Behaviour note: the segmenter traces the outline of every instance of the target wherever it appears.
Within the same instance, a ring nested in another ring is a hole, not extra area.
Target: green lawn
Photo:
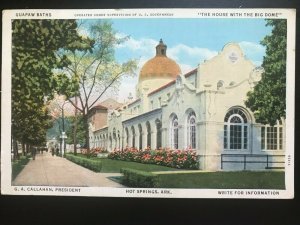
[[[174,171],[179,170],[179,169],[162,166],[150,164],[145,164],[133,162],[122,161],[118,160],[106,159],[100,159],[102,162],[102,168],[101,172],[105,173],[112,172],[120,172],[120,169],[123,168],[129,168],[144,171],[150,172],[159,171]]]
[[[176,188],[219,189],[285,189],[285,179],[284,172],[266,171],[259,172],[255,171],[218,172],[207,172],[183,170],[162,166],[150,164],[146,164],[101,158],[90,158],[94,160],[100,160],[102,163],[101,173],[119,173],[121,168],[128,168],[147,172],[168,171],[172,171],[175,173],[158,173],[158,188]],[[121,176],[120,179],[116,178],[116,181],[122,182]],[[79,154],[77,156],[87,157]]]
[[[285,189],[285,185],[284,172],[266,172],[243,171],[239,172],[205,172],[199,173],[177,174],[159,174],[159,188],[197,188],[230,189],[234,188],[241,189]]]
[[[12,161],[12,180],[14,180],[17,176],[23,169],[29,161],[29,156],[20,156],[20,158],[21,159]]]

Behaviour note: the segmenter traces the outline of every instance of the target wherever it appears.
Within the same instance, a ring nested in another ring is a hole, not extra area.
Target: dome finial
[[[158,45],[156,47],[156,56],[166,56],[166,53],[167,47],[163,42],[162,38],[161,38]]]

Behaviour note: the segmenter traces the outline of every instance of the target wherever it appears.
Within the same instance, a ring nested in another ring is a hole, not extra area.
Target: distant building
[[[118,102],[113,99],[109,98],[97,105],[92,108],[89,113],[89,123],[93,130],[98,130],[107,126],[108,116],[113,110],[122,106],[124,104],[122,104]]]
[[[188,149],[196,149],[200,162],[200,169],[213,171],[218,170],[269,169],[283,167],[281,162],[284,158],[285,151],[285,120],[279,121],[276,126],[263,125],[256,122],[253,113],[244,104],[247,92],[251,90],[261,78],[263,70],[261,67],[255,67],[251,61],[245,58],[243,53],[238,44],[232,43],[227,44],[218,55],[206,61],[188,73],[182,74],[180,68],[176,62],[167,57],[167,47],[161,39],[156,48],[156,56],[145,63],[140,72],[138,83],[136,87],[137,98],[126,105],[113,105],[109,113],[107,105],[96,106],[90,117],[90,147],[102,147],[110,151],[128,146],[140,149],[144,149],[148,146],[152,149],[166,148],[183,150]]]

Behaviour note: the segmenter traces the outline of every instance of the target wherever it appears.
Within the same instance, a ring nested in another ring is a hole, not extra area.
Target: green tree
[[[63,120],[61,116],[55,118],[52,122],[53,125],[48,129],[47,134],[47,138],[50,139],[56,138],[56,140],[59,140],[62,132],[62,126]],[[66,143],[69,144],[74,144],[73,136],[75,132],[74,131],[75,120],[76,120],[75,116],[66,116],[65,118],[64,116],[64,121],[65,131],[68,138],[66,139]],[[77,122],[78,130],[76,134],[77,143],[81,145],[81,146],[85,146],[85,137],[83,120],[81,115],[78,115]]]
[[[66,118],[67,123],[69,124],[66,130],[66,135],[69,137],[66,142],[68,144],[74,144],[74,140],[73,136],[75,133],[76,137],[77,143],[81,145],[81,146],[85,146],[86,144],[84,128],[84,123],[83,118],[80,114],[76,119],[75,116],[71,116]],[[74,126],[77,125],[77,132],[74,132]],[[74,120],[78,119],[77,120],[77,121]]]
[[[126,38],[119,38],[116,36],[116,32],[112,27],[112,23],[107,21],[98,20],[95,24],[89,26],[88,34],[91,39],[95,41],[91,52],[89,49],[82,51],[66,51],[58,52],[58,56],[62,58],[61,54],[66,55],[68,59],[71,63],[67,66],[65,68],[62,73],[57,76],[61,83],[60,94],[64,94],[74,107],[81,113],[84,124],[85,137],[86,141],[86,146],[89,152],[89,127],[88,120],[89,112],[96,103],[106,92],[118,87],[121,77],[129,75],[133,75],[137,65],[135,60],[130,60],[121,64],[116,61],[114,55],[115,51],[115,47],[128,39]],[[79,99],[79,104],[75,103],[75,97]]]
[[[68,64],[67,57],[63,55],[60,59],[56,57],[55,52],[63,48],[72,51],[76,49],[84,49],[89,48],[93,43],[77,34],[77,24],[75,20],[14,20],[12,23],[12,136],[14,144],[15,157],[17,157],[16,141],[32,145],[40,144],[45,141],[46,131],[50,122],[45,105],[48,99],[51,99],[58,82],[53,74],[53,69],[62,68]]]
[[[257,122],[274,125],[276,121],[285,118],[286,112],[286,47],[287,25],[286,20],[280,19],[268,19],[266,25],[273,27],[272,33],[264,38],[261,43],[262,45],[266,46],[266,56],[264,57],[262,66],[264,70],[261,81],[255,86],[253,91],[251,91],[247,94],[248,98],[244,104],[253,111]]]

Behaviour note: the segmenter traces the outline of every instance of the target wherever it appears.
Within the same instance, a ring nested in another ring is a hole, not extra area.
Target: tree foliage
[[[53,120],[53,122],[51,128],[47,130],[47,137],[50,139],[56,138],[54,139],[59,140],[62,132],[62,126],[63,120],[61,116],[58,117]],[[73,144],[74,127],[75,121],[75,116],[66,116],[68,117],[64,117],[64,119],[65,131],[67,136],[66,143],[69,144]],[[81,115],[77,115],[77,123],[78,129],[76,133],[77,143],[81,145],[81,146],[85,146],[85,138],[84,125],[83,120]]]
[[[136,60],[130,60],[121,64],[116,61],[114,55],[116,46],[127,40],[124,38],[118,38],[115,31],[112,27],[112,23],[104,20],[98,20],[96,23],[88,25],[88,35],[94,42],[92,50],[88,49],[81,51],[68,51],[70,50],[59,51],[57,55],[62,59],[63,59],[62,55],[66,55],[67,59],[71,63],[62,70],[57,76],[60,81],[60,94],[64,94],[71,103],[82,114],[85,127],[84,127],[87,146],[89,150],[89,131],[88,116],[91,109],[102,96],[108,91],[118,86],[121,77],[129,75],[133,75],[136,68]],[[74,97],[76,96],[79,100],[79,104],[75,104]]]
[[[76,136],[77,144],[80,144],[80,146],[86,146],[85,133],[84,125],[84,121],[81,115],[79,115],[76,119],[75,116],[73,116],[67,117],[67,120],[66,120],[69,125],[66,130],[66,134],[68,137],[66,141],[67,144],[74,144],[73,141],[73,136],[75,132]],[[74,124],[77,123],[77,130],[78,131],[74,132]],[[78,121],[75,121],[76,120]]]
[[[58,59],[54,53],[60,49],[67,49],[71,51],[89,48],[92,43],[87,39],[83,39],[77,32],[77,24],[75,20],[14,20],[12,23],[12,133],[13,139],[25,143],[32,145],[42,144],[45,140],[46,136],[46,131],[51,125],[51,119],[45,106],[47,100],[52,98],[55,90],[59,82],[53,74],[53,69],[63,68],[69,63],[65,55]]]
[[[274,125],[276,121],[285,118],[286,102],[286,45],[287,27],[286,20],[280,19],[268,19],[266,25],[273,27],[272,33],[264,38],[261,42],[262,45],[266,46],[266,56],[264,57],[262,66],[265,70],[259,83],[255,86],[253,91],[251,91],[247,94],[248,98],[244,104],[253,111],[257,122]]]

